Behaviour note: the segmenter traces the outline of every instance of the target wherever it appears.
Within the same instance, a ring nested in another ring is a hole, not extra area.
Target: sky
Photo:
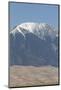
[[[55,28],[58,29],[58,6],[56,5],[51,5],[41,4],[37,4],[23,3],[18,3],[10,2],[9,7],[9,14],[10,18],[9,16],[10,20],[10,29],[12,29],[18,25],[25,22],[33,22],[42,23],[46,23],[51,25]]]

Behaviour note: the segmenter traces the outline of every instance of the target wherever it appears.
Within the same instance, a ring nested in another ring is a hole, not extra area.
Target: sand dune
[[[15,66],[11,66],[10,69],[10,78],[9,82],[10,80],[10,85],[8,86],[13,87],[26,86],[30,86],[41,85],[45,85],[58,84],[58,68],[57,67],[49,66],[42,66],[38,67],[32,66],[25,66],[13,65]]]

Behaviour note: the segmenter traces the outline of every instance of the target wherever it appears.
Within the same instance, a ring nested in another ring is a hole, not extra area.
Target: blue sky
[[[16,26],[24,22],[33,22],[46,23],[51,24],[53,27],[58,28],[58,6],[54,5],[49,5],[37,4],[33,4],[19,3],[15,3],[11,2],[10,5],[10,29],[12,29]]]

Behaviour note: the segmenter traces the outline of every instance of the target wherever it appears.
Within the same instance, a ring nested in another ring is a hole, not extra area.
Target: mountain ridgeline
[[[10,36],[9,34],[10,40],[10,65],[16,65],[31,66],[36,66],[49,65],[56,66],[57,68],[58,64],[58,33],[57,33],[58,31],[54,29],[49,25],[44,23],[24,23],[17,26],[17,27],[10,31]]]

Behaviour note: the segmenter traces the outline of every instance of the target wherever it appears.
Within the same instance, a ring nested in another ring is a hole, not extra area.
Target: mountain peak
[[[29,22],[25,22],[27,23],[23,23],[18,26],[21,27],[25,29],[30,30],[32,33],[32,31],[37,29],[37,30],[41,29],[40,30],[44,28],[50,27],[48,24],[44,23],[39,23]]]
[[[34,35],[38,36],[38,37],[43,39],[45,36],[49,36],[53,38],[56,37],[56,31],[49,25],[45,23],[39,23],[29,22],[25,22],[27,23],[23,23],[19,25],[15,28],[13,28],[15,29],[10,32],[11,33],[15,35],[16,31],[17,32],[21,33],[25,38],[25,34],[30,33],[34,34]]]

